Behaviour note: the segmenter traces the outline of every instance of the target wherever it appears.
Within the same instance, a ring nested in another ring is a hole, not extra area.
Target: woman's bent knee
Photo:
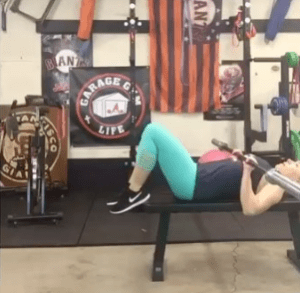
[[[162,130],[162,125],[156,122],[155,122],[148,124],[144,130],[143,135],[146,134],[151,134],[159,132]]]

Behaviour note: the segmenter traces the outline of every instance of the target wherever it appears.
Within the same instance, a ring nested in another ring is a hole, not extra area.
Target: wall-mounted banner
[[[211,108],[216,109],[220,109],[221,104],[218,98],[219,92],[219,80],[218,76],[219,68],[219,46],[220,26],[222,19],[222,0],[214,0],[196,1],[180,0],[176,1],[164,0],[157,1],[153,0],[149,1],[149,8],[151,12],[149,15],[150,29],[150,52],[151,106],[151,110],[158,111],[164,113],[205,113]]]
[[[244,73],[243,66],[242,62],[234,61],[224,61],[220,67],[220,99],[222,104],[222,108],[218,110],[211,110],[208,112],[204,113],[204,120],[216,121],[221,120],[231,120],[240,121],[244,120]]]
[[[76,67],[89,67],[93,66],[93,48],[91,39],[83,42],[77,39],[76,35],[42,35],[42,91],[46,101],[50,105],[68,102],[69,98],[69,90],[70,86],[69,79],[69,69]]]
[[[11,140],[4,130],[1,134],[0,149],[0,166],[1,184],[6,187],[21,187],[27,185],[28,173],[28,165],[26,162],[23,168],[20,163],[20,159],[28,157],[28,152],[29,146],[26,138],[29,136],[34,136],[35,130],[36,113],[34,107],[25,107],[14,110],[14,115],[19,123],[19,131],[15,139]],[[68,175],[68,167],[67,163],[68,155],[68,135],[62,136],[63,131],[61,127],[65,127],[64,133],[68,133],[67,125],[66,121],[62,123],[61,111],[56,107],[49,107],[49,113],[43,119],[43,130],[41,130],[40,135],[45,136],[45,146],[46,150],[45,159],[45,175],[47,183],[60,182],[63,186],[67,186]],[[1,105],[0,118],[4,122],[10,111],[11,105]]]
[[[129,67],[118,67],[116,68],[73,68],[70,72],[70,139],[71,145],[75,147],[107,145],[130,145],[133,143],[138,144],[142,132],[144,128],[150,121],[149,98],[149,68],[145,67],[136,67],[136,97],[135,102],[137,119],[136,122],[136,136],[133,135],[130,129],[131,125],[130,96],[130,91],[131,83]]]

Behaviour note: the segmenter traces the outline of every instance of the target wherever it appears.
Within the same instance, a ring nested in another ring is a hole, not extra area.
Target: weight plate
[[[291,131],[291,141],[294,148],[295,154],[298,160],[300,160],[300,134],[295,131]]]
[[[270,109],[272,114],[276,116],[282,115],[288,112],[289,111],[289,107],[288,100],[284,97],[276,97],[271,100]]]
[[[287,59],[289,67],[297,67],[299,62],[299,59],[298,54],[297,54],[294,52],[287,52],[289,53],[285,53],[287,54],[285,55]]]

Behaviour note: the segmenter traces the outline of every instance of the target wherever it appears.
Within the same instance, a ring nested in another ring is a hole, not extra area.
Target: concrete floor
[[[255,292],[286,293],[291,292],[300,293],[300,273],[289,262],[286,256],[286,250],[292,248],[292,242],[233,242],[227,243],[168,245],[166,255],[166,268],[165,281],[157,283],[151,282],[152,261],[154,246],[126,246],[104,247],[64,248],[6,249],[1,250],[1,293],[94,293],[98,292],[105,293],[178,293],[241,292],[246,293]]]

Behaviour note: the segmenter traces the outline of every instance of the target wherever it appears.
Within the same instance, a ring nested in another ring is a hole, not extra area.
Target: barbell
[[[284,189],[287,193],[291,195],[297,199],[300,200],[300,184],[294,181],[283,175],[279,172],[273,168],[269,170],[266,169],[262,167],[257,163],[252,160],[249,161],[247,157],[239,153],[234,155],[240,160],[246,162],[260,171],[266,175],[266,179],[270,184],[277,185]],[[232,153],[233,151],[227,144],[216,139],[212,139],[212,143],[216,146],[221,150],[228,151],[226,152]]]

